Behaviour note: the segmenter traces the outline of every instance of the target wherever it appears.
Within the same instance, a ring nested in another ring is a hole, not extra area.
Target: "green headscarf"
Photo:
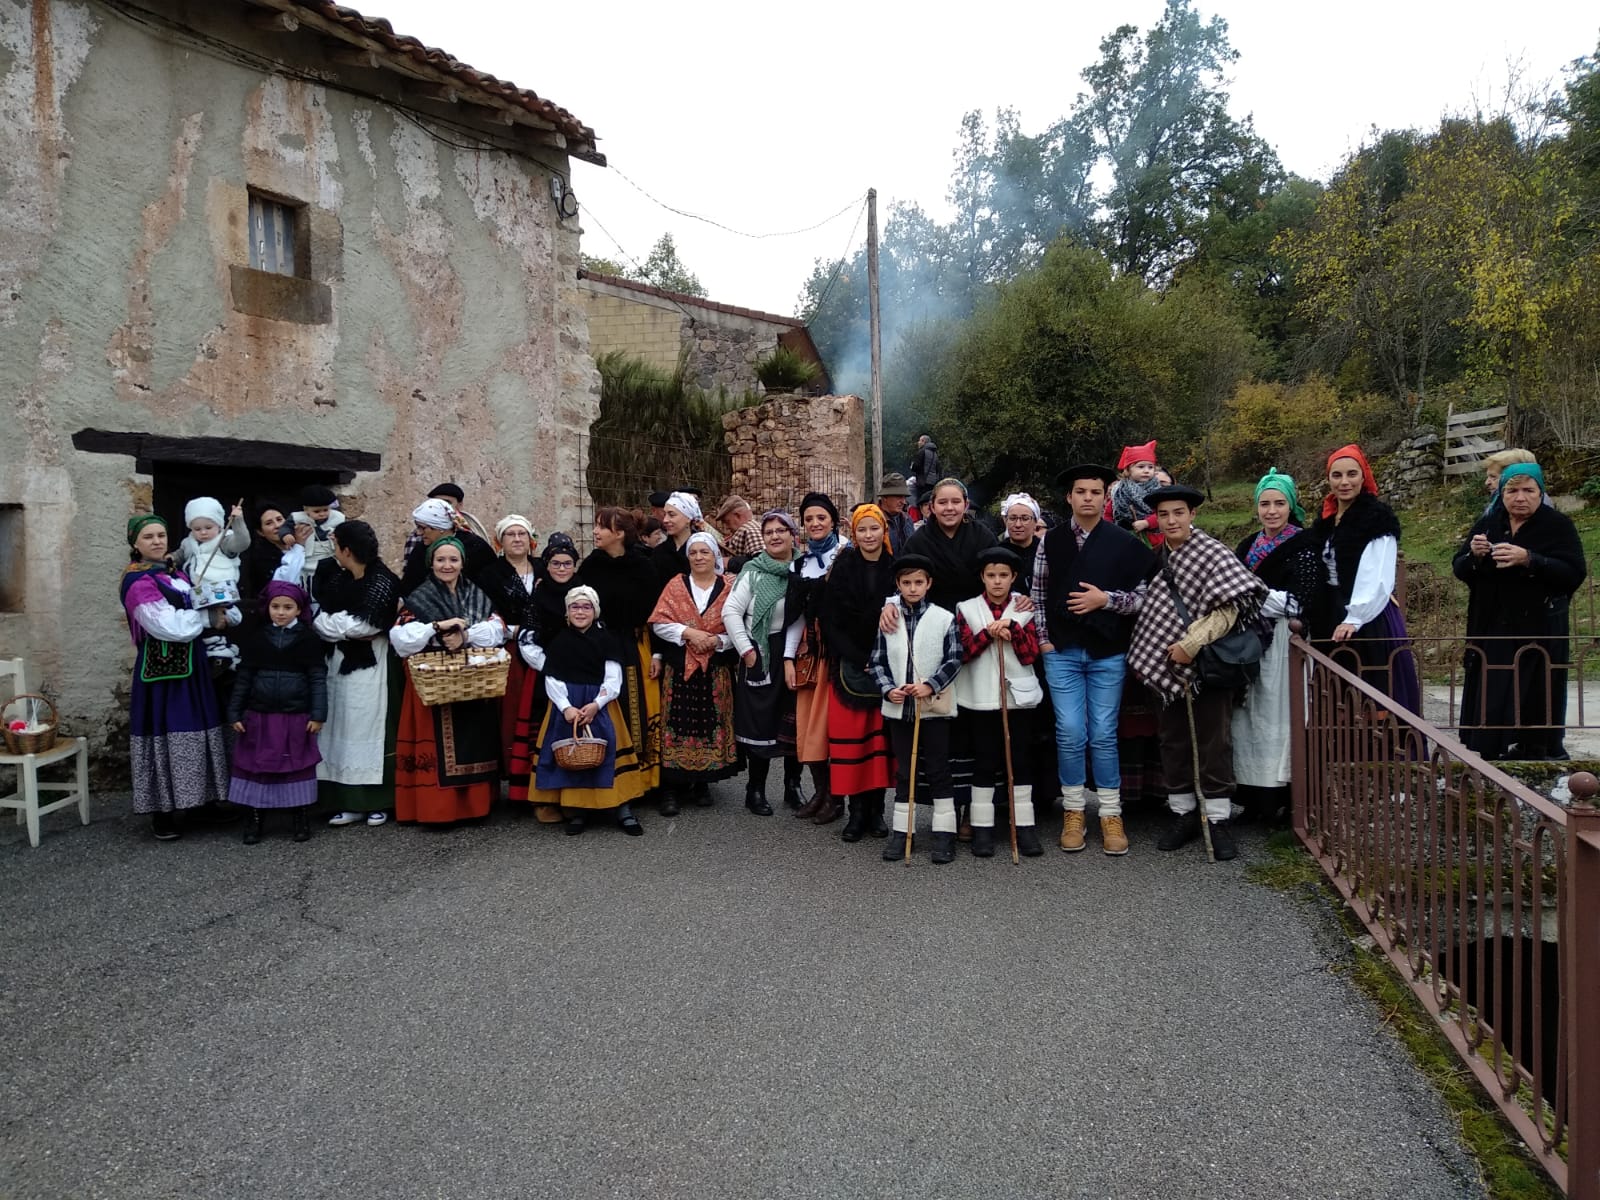
[[[1276,490],[1285,496],[1289,503],[1291,519],[1293,523],[1303,528],[1306,524],[1305,514],[1299,502],[1297,487],[1293,478],[1273,467],[1258,481],[1254,491],[1254,501],[1258,503],[1263,492],[1267,490]]]
[[[1548,491],[1542,469],[1537,463],[1518,463],[1509,465],[1501,472],[1497,492],[1497,499],[1503,504],[1503,495],[1506,484],[1509,480],[1521,476],[1531,477],[1538,485],[1542,496]]]
[[[437,540],[429,545],[427,549],[426,561],[431,568],[434,555],[440,548],[448,545],[456,547],[461,555],[464,568],[466,561],[466,550],[463,542],[455,536],[448,536]]]
[[[748,631],[757,651],[764,672],[769,670],[768,661],[770,652],[768,631],[772,614],[785,595],[793,565],[792,561],[778,561],[764,550],[760,555],[746,563],[740,574],[740,579],[748,578],[752,596]]]
[[[127,540],[130,547],[134,546],[140,533],[145,528],[151,525],[160,525],[163,529],[167,529],[167,524],[161,517],[154,514],[144,514],[128,518],[127,525]]]

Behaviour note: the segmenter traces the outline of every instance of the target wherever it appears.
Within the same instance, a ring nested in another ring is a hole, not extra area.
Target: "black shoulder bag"
[[[1199,686],[1202,691],[1223,691],[1244,692],[1259,676],[1264,647],[1258,632],[1237,621],[1231,631],[1199,650],[1195,663]],[[1186,629],[1192,625],[1192,619],[1183,600],[1170,566],[1163,566],[1162,571],[1178,614]]]

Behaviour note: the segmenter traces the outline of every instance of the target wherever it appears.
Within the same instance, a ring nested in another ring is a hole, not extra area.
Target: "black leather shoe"
[[[1028,857],[1040,857],[1044,852],[1038,836],[1036,827],[1031,826],[1017,826],[1017,844],[1020,855]]]
[[[643,826],[633,813],[629,805],[625,804],[618,809],[618,824],[625,834],[633,837],[642,836],[644,832]]]
[[[263,835],[264,815],[262,810],[254,809],[250,814],[242,840],[245,845],[258,845]]]
[[[151,818],[153,835],[156,840],[163,841],[177,840],[182,836],[173,814],[169,813],[158,812],[152,814]]]
[[[1175,851],[1186,845],[1200,835],[1200,819],[1198,809],[1185,814],[1170,814],[1168,824],[1158,840],[1158,849],[1164,851]]]
[[[309,841],[311,835],[309,817],[309,810],[305,807],[300,807],[294,811],[292,821],[292,840],[297,843]]]
[[[995,847],[994,840],[994,828],[990,826],[974,826],[972,830],[972,839],[970,845],[971,854],[975,857],[986,858],[993,856]]]
[[[947,864],[953,861],[955,854],[956,835],[948,832],[934,832],[932,836],[932,844],[931,861],[935,864]]]
[[[767,801],[763,792],[753,788],[747,788],[745,799],[745,806],[752,814],[762,816],[771,816],[774,810]]]
[[[669,790],[663,792],[658,810],[661,816],[669,817],[678,815],[681,811],[679,797],[676,791]]]
[[[800,782],[796,780],[792,782],[786,780],[784,785],[783,802],[790,809],[800,809],[804,802]]]
[[[1217,862],[1234,860],[1238,854],[1238,847],[1230,828],[1230,821],[1209,821],[1209,826],[1213,855]]]
[[[906,834],[902,832],[894,832],[887,838],[882,853],[883,861],[896,861],[905,857],[906,849]]]
[[[713,799],[708,784],[703,782],[692,785],[690,795],[692,803],[698,807],[712,807]]]
[[[846,824],[841,833],[841,839],[848,843],[859,842],[867,831],[868,816],[866,803],[862,797],[858,796],[849,799],[849,813]]]
[[[564,832],[571,837],[582,834],[586,828],[586,821],[584,817],[579,815],[574,815],[566,817]]]

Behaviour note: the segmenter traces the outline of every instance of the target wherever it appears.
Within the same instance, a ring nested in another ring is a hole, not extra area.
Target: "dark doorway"
[[[254,532],[255,513],[260,505],[270,504],[281,509],[285,516],[300,507],[299,496],[301,488],[309,484],[321,484],[338,490],[342,480],[339,472],[262,468],[245,465],[234,467],[215,467],[155,462],[148,467],[153,480],[152,504],[154,511],[168,522],[169,530],[178,531],[184,528],[183,515],[186,502],[198,496],[209,496],[219,500],[225,511],[242,498],[246,521]]]

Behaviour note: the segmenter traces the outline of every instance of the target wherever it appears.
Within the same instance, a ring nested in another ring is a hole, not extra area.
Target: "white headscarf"
[[[1015,493],[1006,497],[1000,509],[1002,520],[1011,508],[1019,504],[1023,505],[1030,509],[1036,522],[1041,519],[1041,510],[1039,504],[1029,493]]]
[[[455,528],[455,508],[444,499],[430,498],[413,510],[412,517],[414,523],[425,528],[440,530],[450,530]]]
[[[193,499],[186,504],[184,512],[184,523],[187,528],[199,519],[209,520],[220,528],[226,526],[227,520],[224,508],[218,500],[207,496],[201,496]]]
[[[601,617],[601,608],[598,593],[591,587],[581,585],[571,588],[566,594],[564,602],[564,608],[570,608],[574,602],[581,599],[589,601],[593,605],[596,621]]]
[[[684,492],[672,492],[665,504],[675,509],[691,521],[702,521],[702,512],[701,507],[697,500],[692,494]]]
[[[532,539],[537,536],[534,526],[526,517],[514,513],[506,516],[499,521],[495,527],[496,541],[502,541],[507,530],[513,527],[522,527]]]
[[[721,546],[713,535],[704,531],[699,531],[692,534],[687,540],[684,547],[685,554],[697,543],[709,546],[714,552],[715,569],[718,574],[724,573],[725,561]]]

